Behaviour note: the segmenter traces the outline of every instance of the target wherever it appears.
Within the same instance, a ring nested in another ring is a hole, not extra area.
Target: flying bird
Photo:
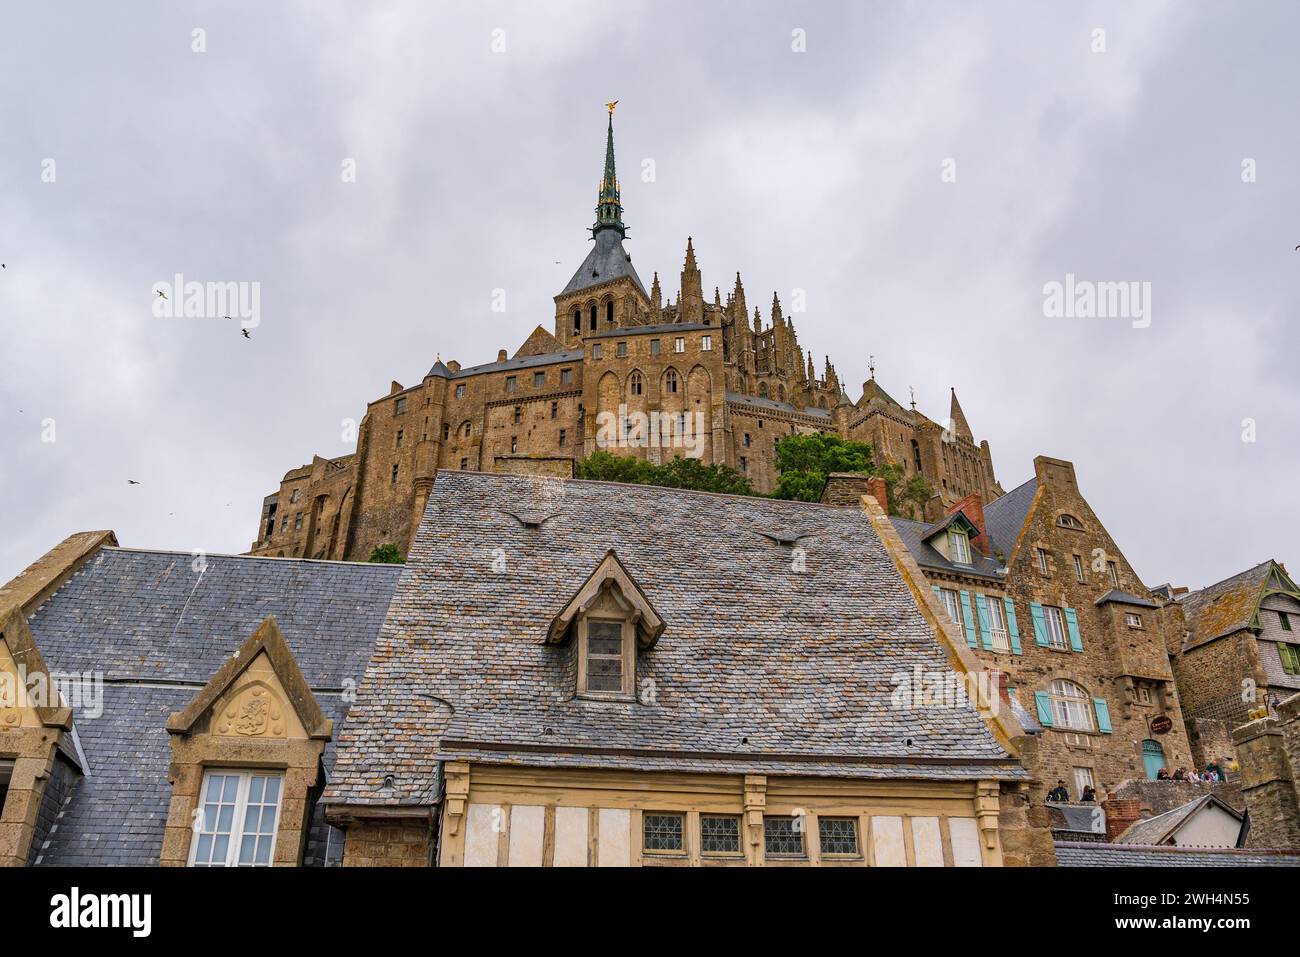
[[[155,290],[156,295],[166,300],[167,298],[163,290],[159,289],[160,290]]]
[[[140,482],[135,480],[129,479],[127,480],[129,485],[139,485],[142,483]]]
[[[240,330],[244,338],[251,339],[250,331],[246,328]]]
[[[222,317],[223,319],[230,320],[232,317],[228,315],[226,315]]]

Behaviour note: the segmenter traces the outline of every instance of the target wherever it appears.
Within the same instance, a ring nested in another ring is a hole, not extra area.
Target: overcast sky
[[[647,284],[656,269],[673,297],[689,233],[709,294],[741,271],[751,305],[805,290],[807,311],[793,315],[804,346],[831,357],[856,401],[872,354],[883,387],[941,421],[954,385],[977,438],[990,441],[997,475],[1007,490],[1030,477],[1036,453],[1074,460],[1084,493],[1146,583],[1208,584],[1267,558],[1300,562],[1287,514],[1300,472],[1298,321],[1300,14],[1293,3],[825,3],[741,3],[256,3],[21,4],[7,9],[0,45],[0,582],[76,530],[113,528],[124,546],[242,552],[256,536],[260,502],[290,467],[352,450],[341,425],[390,387],[417,383],[438,354],[470,365],[515,348],[538,323],[552,329],[553,300],[586,253],[604,147],[605,100],[620,99],[614,123],[631,255]],[[155,318],[152,288],[179,273],[192,280],[260,283],[260,323],[245,340],[234,321]],[[1045,316],[1044,284],[1079,280],[1151,283],[1150,320]],[[493,290],[505,290],[506,311],[492,312]]]

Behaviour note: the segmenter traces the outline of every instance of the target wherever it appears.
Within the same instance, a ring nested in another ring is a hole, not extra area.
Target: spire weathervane
[[[620,185],[616,174],[612,122],[612,115],[619,101],[615,100],[606,103],[609,117],[604,172],[598,188],[598,200],[596,208],[597,218],[592,230],[593,238],[604,229],[615,230],[621,238],[626,238],[626,229],[622,221],[622,209],[620,193]]]
[[[874,380],[875,367],[874,360],[874,355],[869,355],[869,370],[870,378]]]

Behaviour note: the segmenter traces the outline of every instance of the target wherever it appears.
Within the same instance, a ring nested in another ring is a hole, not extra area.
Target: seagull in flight
[[[242,328],[241,332],[244,338],[251,339],[250,331],[246,328]]]
[[[155,290],[157,296],[163,298],[165,301],[167,298],[164,291],[160,289]]]
[[[132,479],[128,479],[128,485],[139,485],[143,483]]]

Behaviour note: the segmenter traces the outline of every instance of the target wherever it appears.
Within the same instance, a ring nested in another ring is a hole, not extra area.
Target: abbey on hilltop
[[[682,455],[733,467],[762,492],[775,487],[775,441],[793,433],[825,432],[872,444],[878,460],[901,464],[909,477],[921,474],[946,505],[977,492],[985,502],[1000,496],[987,441],[977,444],[954,392],[944,425],[896,402],[871,376],[856,403],[850,399],[827,356],[820,377],[774,293],[769,316],[749,307],[739,272],[724,301],[717,287],[708,301],[693,242],[688,238],[677,298],[665,304],[657,272],[648,292],[624,247],[626,231],[615,159],[611,109],[591,250],[555,300],[554,334],[538,325],[511,356],[502,348],[494,362],[467,367],[437,360],[420,383],[407,388],[394,381],[388,394],[370,403],[359,429],[356,452],[333,459],[320,458],[287,473],[276,492],[264,498],[253,555],[365,560],[375,545],[392,542],[405,553],[438,470],[449,469],[572,475],[575,462],[602,448],[659,462]]]

